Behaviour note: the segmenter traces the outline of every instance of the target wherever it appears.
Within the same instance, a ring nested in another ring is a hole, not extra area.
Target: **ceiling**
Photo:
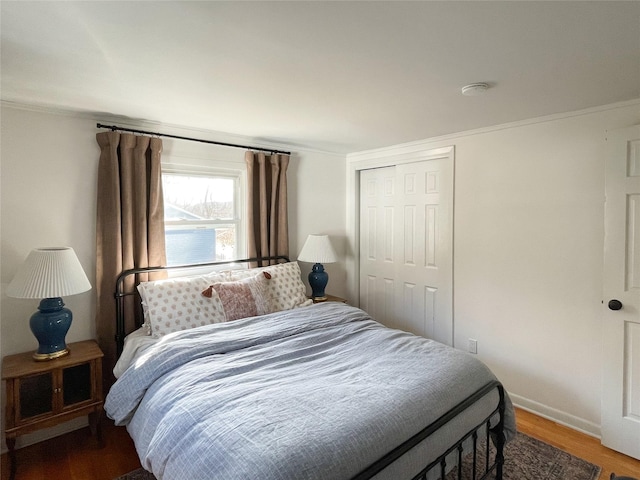
[[[593,1],[493,2],[369,1],[244,2],[184,1],[55,1],[35,2],[3,0],[0,4],[1,34],[1,100],[92,113],[128,121],[241,135],[269,144],[340,153],[361,151],[516,121],[640,98],[640,2]],[[487,82],[492,87],[481,96],[461,96],[461,87],[472,82]]]

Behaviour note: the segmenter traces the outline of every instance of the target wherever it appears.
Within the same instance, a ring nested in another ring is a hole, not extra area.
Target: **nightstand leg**
[[[6,439],[6,443],[8,448],[8,453],[10,464],[10,480],[14,480],[16,475],[17,466],[17,462],[15,450],[16,438],[12,437]]]
[[[97,437],[100,447],[104,446],[102,435],[102,429],[101,425],[102,421],[102,408],[96,411],[89,414],[88,417],[90,430],[92,435]]]

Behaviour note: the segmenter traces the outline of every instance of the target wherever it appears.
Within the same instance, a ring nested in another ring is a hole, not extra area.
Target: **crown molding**
[[[631,100],[593,107],[575,111],[554,114],[501,124],[493,126],[458,132],[390,146],[347,154],[347,162],[350,163],[359,161],[363,159],[373,158],[381,156],[386,156],[400,152],[412,152],[429,148],[433,148],[433,144],[440,143],[451,142],[462,137],[466,137],[537,124],[555,121],[612,110],[630,107],[636,105],[639,107],[639,119],[640,117],[640,98]]]
[[[96,112],[53,105],[28,103],[5,100],[0,100],[0,105],[4,108],[10,108],[18,110],[77,118],[104,124],[114,124],[118,126],[135,129],[157,131],[161,133],[192,137],[198,137],[207,140],[241,144],[251,144],[257,147],[291,151],[293,157],[302,152],[326,155],[345,158],[346,154],[311,148],[303,145],[291,143],[272,141],[248,136],[175,124],[171,124],[145,119],[128,117],[107,112]]]

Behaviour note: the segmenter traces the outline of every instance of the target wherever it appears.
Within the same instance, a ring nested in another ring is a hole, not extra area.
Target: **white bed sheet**
[[[114,368],[113,371],[115,378],[119,378],[135,360],[140,355],[153,344],[157,343],[158,339],[154,338],[149,334],[149,330],[146,326],[142,326],[125,337],[123,351]]]

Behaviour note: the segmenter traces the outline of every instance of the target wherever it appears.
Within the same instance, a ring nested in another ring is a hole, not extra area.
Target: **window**
[[[165,232],[167,265],[182,265],[212,262],[237,258],[241,248],[239,241],[241,237],[240,176],[209,173],[188,173],[169,171],[162,174],[165,212]]]

